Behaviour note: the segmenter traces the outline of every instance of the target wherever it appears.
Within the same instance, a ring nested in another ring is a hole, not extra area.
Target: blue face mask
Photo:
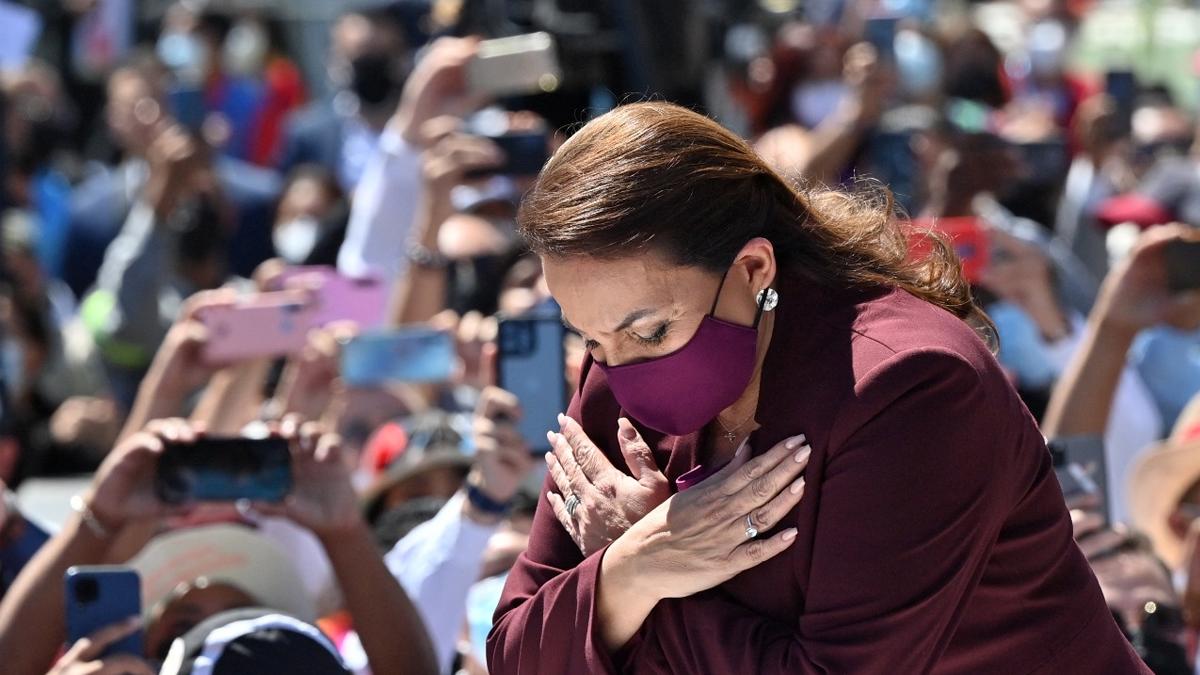
[[[1040,331],[1033,319],[1023,310],[1014,304],[1004,301],[998,301],[988,306],[987,313],[996,326],[1000,347],[998,358],[1001,364],[1016,375],[1018,385],[1023,389],[1036,390],[1049,388],[1058,376],[1058,371],[1047,355]]]
[[[500,600],[507,576],[506,574],[487,578],[476,583],[469,589],[467,597],[467,618],[471,647],[474,654],[481,662],[486,662],[486,640],[493,624],[493,616]]]
[[[1168,430],[1173,427],[1177,418],[1193,397],[1200,393],[1200,331],[1185,332],[1167,327],[1157,327],[1143,332],[1136,341],[1131,352],[1131,359],[1145,383],[1162,415],[1165,426]]]

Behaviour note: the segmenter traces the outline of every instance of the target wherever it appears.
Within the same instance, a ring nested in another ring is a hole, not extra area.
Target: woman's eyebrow
[[[654,314],[657,311],[653,308],[643,308],[629,312],[616,328],[604,334],[611,334],[620,332],[629,328],[634,323],[641,319]],[[582,334],[563,314],[561,320],[563,324],[567,329],[577,333]]]

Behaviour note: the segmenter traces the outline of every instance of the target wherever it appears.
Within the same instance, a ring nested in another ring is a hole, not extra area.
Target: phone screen
[[[67,624],[68,640],[72,643],[101,629],[126,620],[141,613],[140,581],[137,572],[131,568],[123,566],[76,566],[68,569],[65,575]],[[117,654],[130,654],[141,657],[143,653],[142,635],[140,631],[110,646],[101,656]]]
[[[158,463],[155,486],[158,495],[164,502],[174,504],[199,501],[226,502],[242,500],[277,502],[282,500],[290,491],[292,483],[290,451],[287,440],[280,438],[251,439],[247,438],[202,438],[190,444],[168,444]]]
[[[877,17],[866,20],[864,30],[866,41],[874,47],[880,60],[886,62],[895,61],[895,38],[899,19],[895,17]]]
[[[343,380],[347,385],[359,387],[375,386],[388,382],[426,383],[447,381],[452,376],[456,360],[456,350],[453,337],[445,331],[423,328],[410,328],[397,330],[363,333],[353,338],[343,345],[341,356],[341,371]]]
[[[1051,440],[1049,446],[1055,459],[1055,471],[1066,499],[1083,494],[1095,495],[1100,504],[1100,509],[1106,528],[1111,522],[1110,496],[1108,488],[1108,470],[1103,439],[1098,436],[1069,436]]]
[[[1116,108],[1118,120],[1118,127],[1117,131],[1123,135],[1129,133],[1137,94],[1137,82],[1135,74],[1130,71],[1108,71],[1105,77],[1105,93],[1112,98]]]
[[[473,176],[496,174],[515,176],[532,176],[539,173],[548,158],[548,149],[547,136],[542,133],[516,133],[485,137],[498,145],[505,158],[503,164],[497,167],[468,172]]]
[[[565,411],[568,402],[565,372],[564,328],[559,315],[542,315],[502,320],[499,325],[498,385],[518,397],[523,413],[516,426],[533,454],[542,454],[551,450],[545,434],[558,428],[557,416]]]
[[[1200,289],[1200,242],[1176,240],[1168,243],[1165,252],[1168,281],[1168,288],[1173,292],[1179,292]]]

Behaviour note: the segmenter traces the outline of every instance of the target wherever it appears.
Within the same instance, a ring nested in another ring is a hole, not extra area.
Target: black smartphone
[[[1105,528],[1111,524],[1111,512],[1107,468],[1104,443],[1102,437],[1091,435],[1080,435],[1055,438],[1048,443],[1054,462],[1055,471],[1063,491],[1065,499],[1070,500],[1075,497],[1085,495],[1092,495],[1097,499]]]
[[[557,416],[566,411],[568,400],[565,372],[565,328],[559,315],[547,313],[500,319],[498,334],[497,385],[518,397],[523,413],[515,425],[533,454],[543,454],[551,450],[545,433],[558,430]]]
[[[1105,76],[1105,92],[1114,102],[1117,114],[1117,127],[1114,131],[1123,136],[1128,135],[1131,129],[1131,122],[1138,90],[1136,75],[1132,71],[1122,70],[1113,70],[1107,72]]]
[[[1200,242],[1175,240],[1168,243],[1165,250],[1168,284],[1168,288],[1173,292],[1180,292],[1200,289]]]
[[[1070,157],[1065,142],[1059,139],[1017,144],[1015,146],[1021,158],[1022,163],[1028,173],[1028,180],[1032,183],[1038,185],[1045,185],[1059,182],[1069,169]]]
[[[510,133],[498,135],[484,135],[483,137],[495,143],[504,154],[505,160],[500,166],[472,171],[468,174],[475,177],[491,175],[532,176],[539,173],[549,156],[547,134],[540,132]]]
[[[876,17],[867,19],[864,26],[864,38],[876,51],[878,58],[885,62],[893,62],[895,58],[895,39],[899,21],[899,17]]]
[[[127,566],[75,566],[68,569],[65,575],[67,637],[71,644],[104,628],[140,615],[141,611],[140,579],[136,571]],[[143,634],[139,631],[106,648],[101,657],[117,654],[143,655]]]
[[[158,462],[155,483],[156,493],[163,502],[174,504],[193,502],[225,502],[242,500],[279,502],[288,494],[292,485],[291,456],[287,440],[275,437],[260,439],[238,438],[202,438],[191,444],[168,444]]]

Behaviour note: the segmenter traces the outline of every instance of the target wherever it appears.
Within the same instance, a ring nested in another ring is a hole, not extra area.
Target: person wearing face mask
[[[311,163],[321,165],[335,172],[344,190],[351,191],[358,184],[368,161],[379,145],[380,136],[393,113],[409,69],[408,52],[418,46],[409,44],[403,23],[388,9],[344,14],[332,28],[328,72],[335,91],[329,100],[317,101],[296,111],[286,122],[277,160],[277,167],[286,174],[300,164]]]
[[[272,232],[272,241],[276,255],[292,265],[335,265],[338,250],[345,236],[347,214],[345,198],[335,177],[323,167],[315,165],[303,165],[292,172],[283,192]]]
[[[547,673],[827,673],[831,672],[1148,673],[1117,627],[1073,534],[1044,439],[989,349],[992,333],[945,241],[911,259],[906,231],[891,215],[891,201],[816,189],[797,191],[738,138],[699,114],[662,102],[624,105],[584,126],[552,156],[521,207],[519,226],[542,261],[549,290],[588,345],[581,385],[558,429],[547,431],[553,450],[528,549],[510,572],[487,646],[492,675]]]

